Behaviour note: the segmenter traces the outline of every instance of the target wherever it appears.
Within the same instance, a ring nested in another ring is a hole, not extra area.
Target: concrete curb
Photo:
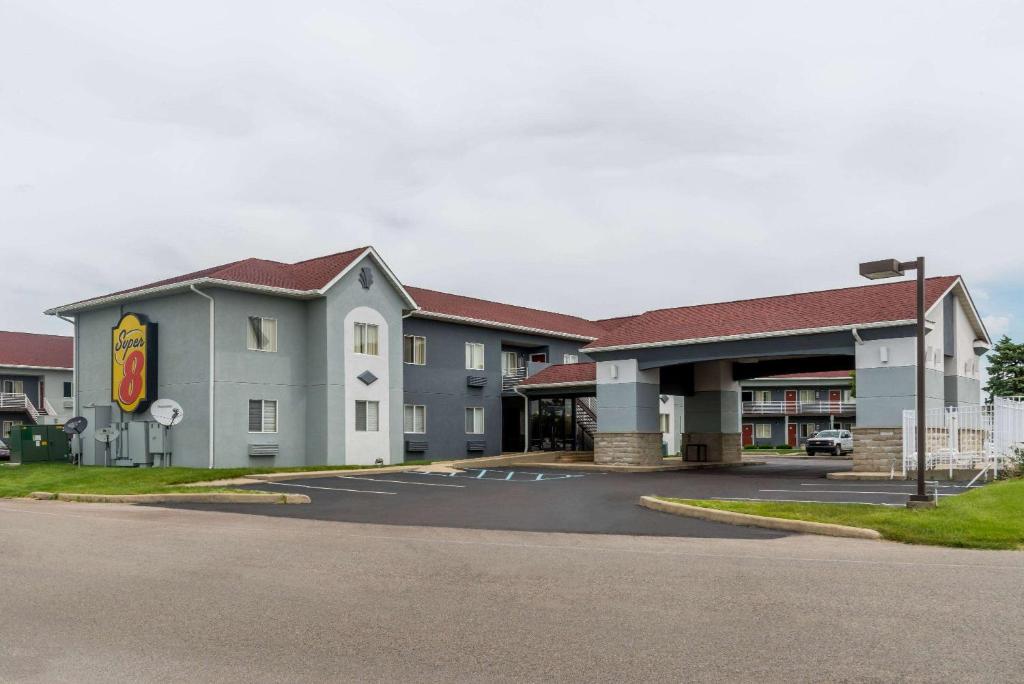
[[[890,477],[890,473],[886,472],[863,472],[843,471],[839,472],[827,473],[826,478],[831,480],[848,481],[887,481],[891,479],[898,481],[903,481],[904,479],[900,474],[894,478]]]
[[[743,526],[751,526],[784,531],[830,536],[877,540],[882,539],[882,535],[877,530],[839,525],[753,515],[716,509],[712,509],[661,500],[653,496],[641,496],[639,504],[649,509],[681,516]]]
[[[99,503],[208,503],[216,504],[231,503],[260,504],[307,504],[312,501],[307,495],[297,494],[255,493],[251,494],[233,493],[165,493],[116,495],[77,493],[65,493],[33,492],[30,497],[39,500],[57,500],[66,502]]]

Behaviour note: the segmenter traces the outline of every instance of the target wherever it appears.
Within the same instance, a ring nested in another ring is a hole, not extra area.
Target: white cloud
[[[983,317],[983,321],[993,341],[997,340],[1002,336],[1009,333],[1011,326],[1013,317],[1010,315],[990,315]]]
[[[397,3],[54,3],[12,0],[0,6],[0,60],[11,65],[0,87],[0,233],[4,237],[6,295],[0,328],[64,331],[66,326],[39,316],[46,307],[247,256],[296,260],[372,242],[405,282],[592,316],[607,316],[660,307],[858,283],[855,264],[872,258],[928,256],[930,273],[963,273],[971,286],[995,287],[1018,277],[1024,218],[1018,180],[1024,176],[1024,30],[1024,6],[1014,3],[801,3],[472,3],[465,0]]]

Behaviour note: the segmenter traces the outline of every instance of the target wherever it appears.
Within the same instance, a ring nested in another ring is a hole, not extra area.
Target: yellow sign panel
[[[150,392],[155,389],[155,362],[156,326],[150,323],[141,315],[126,313],[112,330],[112,400],[117,403],[123,412],[137,412],[145,409],[150,400]]]

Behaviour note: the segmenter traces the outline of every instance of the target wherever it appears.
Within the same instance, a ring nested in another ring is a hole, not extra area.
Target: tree
[[[1024,344],[1015,343],[1005,334],[995,345],[988,359],[988,370],[989,380],[984,389],[991,397],[1000,396],[1024,396]]]

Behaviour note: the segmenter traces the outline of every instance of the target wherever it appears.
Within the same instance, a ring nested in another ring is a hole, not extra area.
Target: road
[[[0,500],[0,682],[195,681],[573,681],[1012,681],[1020,678],[1024,607],[1019,598],[1024,575],[1024,553],[951,550],[795,535],[772,539],[657,537],[570,534],[365,524],[178,509]]]

